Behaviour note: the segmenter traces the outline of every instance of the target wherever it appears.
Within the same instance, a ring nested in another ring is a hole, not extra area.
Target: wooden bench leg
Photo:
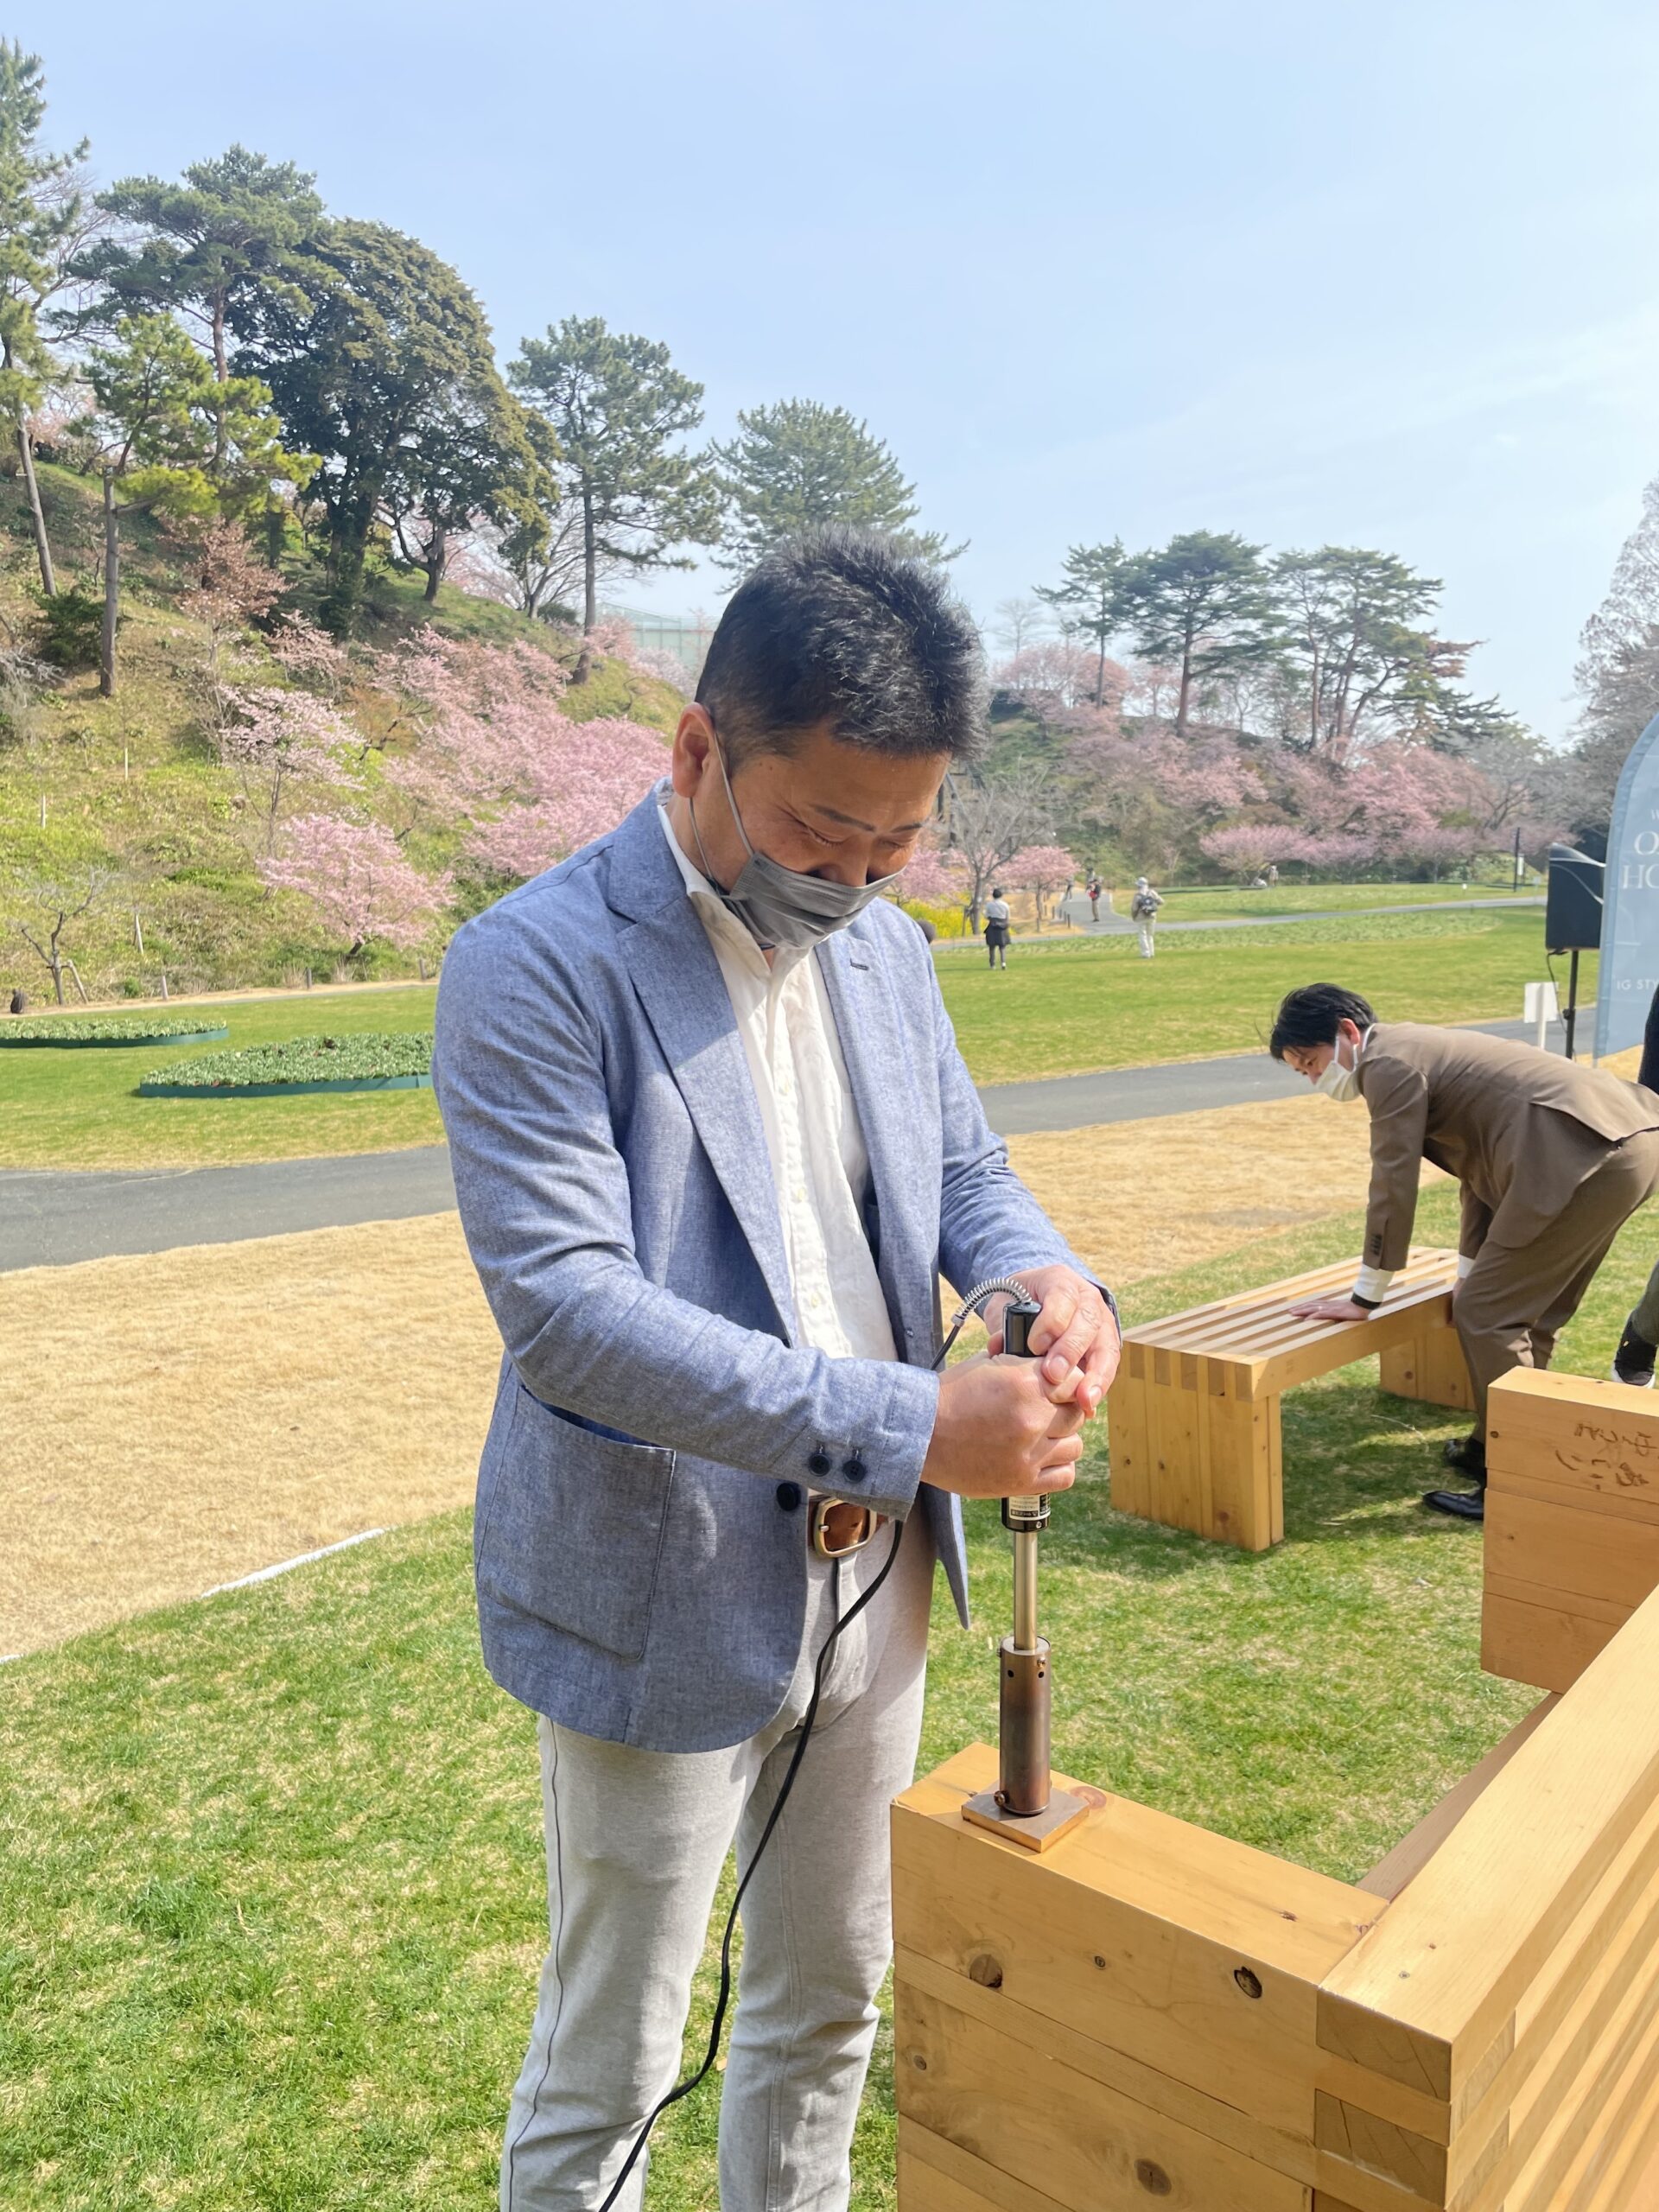
[[[1472,1412],[1475,1399],[1461,1345],[1453,1325],[1427,1320],[1415,1337],[1380,1355],[1380,1388],[1391,1394],[1455,1409]]]
[[[1251,1550],[1263,1550],[1282,1538],[1282,1464],[1278,1396],[1250,1400],[1239,1396],[1233,1374],[1223,1363],[1130,1344],[1108,1402],[1113,1503],[1117,1510]]]

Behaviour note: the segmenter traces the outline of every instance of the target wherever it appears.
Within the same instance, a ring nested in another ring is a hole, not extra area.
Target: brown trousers
[[[1478,1428],[1484,1433],[1487,1393],[1492,1382],[1519,1366],[1548,1367],[1560,1332],[1576,1311],[1619,1230],[1633,1212],[1659,1187],[1659,1131],[1643,1131],[1615,1144],[1539,1236],[1521,1248],[1485,1243],[1454,1296],[1453,1316],[1474,1387]]]

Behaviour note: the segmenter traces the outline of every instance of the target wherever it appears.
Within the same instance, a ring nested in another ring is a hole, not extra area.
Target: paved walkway
[[[222,1167],[124,1171],[0,1171],[0,1271],[54,1264],[439,1212],[455,1205],[446,1146]],[[1160,1116],[1297,1095],[1302,1080],[1257,1052],[1236,1057],[1089,1073],[982,1089],[981,1096],[993,1126],[1009,1136]],[[1494,1033],[1525,1038],[1526,1024],[1481,1024]],[[1562,1048],[1559,1026],[1551,1035],[1552,1049]]]

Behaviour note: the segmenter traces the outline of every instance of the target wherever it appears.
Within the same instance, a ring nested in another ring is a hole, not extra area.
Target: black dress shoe
[[[1486,1471],[1486,1456],[1483,1436],[1477,1434],[1448,1441],[1443,1448],[1442,1458],[1446,1465],[1484,1482]]]
[[[1484,1519],[1484,1485],[1472,1493],[1434,1490],[1425,1494],[1422,1502],[1428,1509],[1465,1520],[1480,1522]]]
[[[1633,1326],[1633,1315],[1626,1321],[1613,1361],[1612,1379],[1633,1387],[1650,1389],[1655,1385],[1656,1357],[1659,1349],[1637,1334]]]

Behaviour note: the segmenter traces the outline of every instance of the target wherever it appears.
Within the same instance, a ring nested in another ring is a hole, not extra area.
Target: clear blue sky
[[[99,176],[177,170],[236,140],[315,170],[330,206],[410,231],[454,261],[486,303],[502,352],[570,311],[659,338],[707,388],[709,428],[724,434],[738,406],[795,395],[850,407],[890,442],[920,490],[925,523],[972,542],[956,574],[978,611],[1052,575],[1068,543],[1120,535],[1133,547],[1193,526],[1238,530],[1275,548],[1329,541],[1384,547],[1446,581],[1444,630],[1487,640],[1471,672],[1554,739],[1569,726],[1575,641],[1659,462],[1659,9],[1612,0],[1217,4],[956,0],[652,0],[625,8],[293,0],[269,8],[93,0],[71,10],[27,0],[8,27],[47,60],[54,140],[89,134]],[[670,611],[718,602],[711,571],[618,594]]]

